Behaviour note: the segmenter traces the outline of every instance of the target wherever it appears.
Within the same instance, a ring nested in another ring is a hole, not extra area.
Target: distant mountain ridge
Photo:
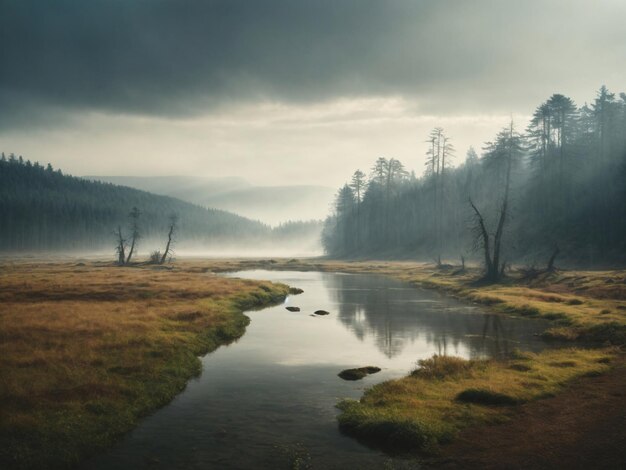
[[[206,177],[172,176],[139,177],[133,176],[104,176],[88,175],[87,179],[118,184],[174,197],[203,206],[229,211],[253,219],[274,225],[295,220],[320,220],[326,217],[333,199],[335,190],[333,188],[319,185],[300,185],[256,186],[239,177],[210,178]]]

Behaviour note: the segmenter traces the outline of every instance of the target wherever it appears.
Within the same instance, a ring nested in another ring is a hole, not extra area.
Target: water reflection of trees
[[[533,334],[541,330],[541,323],[507,318],[499,315],[470,313],[471,308],[453,299],[433,291],[420,290],[409,287],[392,279],[377,276],[339,275],[328,274],[322,278],[333,299],[339,306],[338,319],[361,340],[372,338],[378,349],[389,358],[399,355],[407,345],[420,340],[433,347],[433,351],[439,354],[458,354],[466,347],[472,357],[486,356],[490,357],[506,355],[514,348],[536,349],[540,343],[533,340]]]

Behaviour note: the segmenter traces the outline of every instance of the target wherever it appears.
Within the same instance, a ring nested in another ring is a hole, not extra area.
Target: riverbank
[[[4,468],[44,468],[73,465],[86,456],[109,446],[121,435],[131,429],[141,417],[169,402],[202,367],[197,357],[241,337],[249,320],[242,311],[279,303],[288,293],[288,286],[266,282],[222,278],[180,264],[173,268],[148,266],[119,268],[103,262],[57,262],[51,263],[3,262],[0,273],[0,368],[3,374],[0,389],[0,465]]]
[[[466,360],[454,357],[438,356],[420,362],[418,367],[407,377],[382,383],[367,390],[359,401],[345,400],[340,403],[339,425],[344,431],[366,442],[389,451],[438,453],[440,445],[450,443],[463,429],[504,422],[512,417],[515,409],[521,405],[542,398],[557,396],[571,380],[585,376],[596,376],[607,372],[617,353],[614,349],[558,349],[535,354],[519,352],[506,361],[484,360]]]
[[[502,313],[541,318],[551,321],[554,325],[544,333],[543,338],[570,341],[605,343],[621,345],[626,344],[626,270],[606,271],[557,271],[528,278],[521,271],[513,272],[501,283],[493,285],[480,285],[478,270],[457,271],[432,269],[408,275],[406,280],[423,286],[442,289],[460,298],[488,306],[492,310]]]
[[[138,419],[164,404],[184,388],[188,379],[201,371],[197,357],[241,336],[249,319],[241,311],[281,300],[288,292],[287,286],[219,277],[212,273],[258,269],[384,274],[419,286],[437,289],[469,302],[479,303],[496,312],[549,319],[554,325],[545,337],[567,339],[576,350],[552,351],[547,355],[523,355],[509,362],[475,362],[462,374],[434,380],[421,374],[383,384],[381,390],[366,392],[362,402],[344,404],[343,427],[357,437],[368,438],[373,428],[376,442],[410,443],[406,448],[433,450],[462,431],[514,419],[516,411],[549,396],[561,397],[579,377],[605,373],[621,361],[619,351],[609,345],[622,345],[626,323],[626,271],[576,272],[561,271],[528,279],[513,271],[503,284],[492,286],[477,284],[478,269],[443,268],[409,262],[348,262],[313,259],[219,260],[187,259],[170,266],[142,266],[119,268],[102,261],[58,261],[51,263],[4,261],[0,273],[0,319],[2,323],[0,354],[3,382],[0,391],[0,461],[12,466],[43,467],[59,463],[68,464],[107,446],[135,425]],[[507,402],[495,405],[457,400],[457,395],[468,389],[480,390],[475,396]],[[589,343],[606,345],[605,349],[589,351],[581,348]],[[430,416],[422,416],[414,409],[429,409]],[[421,397],[418,388],[423,387],[430,395]],[[464,389],[449,387],[450,382]],[[599,409],[599,398],[592,398]]]
[[[609,343],[615,345],[626,344],[626,270],[590,271],[577,271],[560,270],[528,277],[520,270],[511,270],[500,284],[483,284],[479,282],[481,270],[475,267],[462,269],[459,265],[439,268],[431,264],[400,261],[362,261],[350,262],[315,259],[295,260],[273,259],[269,260],[225,260],[212,262],[212,269],[218,271],[254,269],[303,270],[331,271],[353,273],[366,273],[388,275],[420,287],[437,289],[468,302],[484,305],[494,312],[550,320],[554,326],[545,332],[544,338],[581,343]]]
[[[546,450],[543,439],[521,439],[516,455],[519,460],[511,468],[550,468],[549,462],[558,462],[558,457],[576,448],[572,436],[583,439],[588,429],[605,429],[604,423],[615,421],[614,416],[626,416],[626,403],[622,395],[615,400],[610,390],[618,390],[626,369],[622,349],[626,341],[626,271],[558,271],[529,277],[523,271],[512,271],[501,285],[484,285],[479,282],[480,270],[457,267],[439,268],[423,264],[392,262],[347,263],[334,261],[267,260],[261,263],[264,269],[292,269],[384,274],[424,287],[437,289],[469,302],[480,304],[497,313],[547,319],[554,325],[542,335],[547,341],[555,339],[572,343],[572,349],[549,351],[538,355],[524,354],[504,362],[459,362],[461,371],[431,374],[418,371],[405,378],[384,383],[367,390],[359,402],[341,402],[340,426],[349,434],[372,445],[391,450],[443,455],[433,466],[448,465],[458,468],[503,468],[496,454],[482,445],[484,435],[499,434],[500,452],[531,429],[549,428],[551,434],[549,455],[542,455]],[[622,431],[586,440],[586,453],[579,462],[591,462],[604,450],[615,451],[626,437]],[[593,380],[595,376],[601,376],[604,389],[594,394],[586,394],[584,403],[579,401],[580,415],[571,417],[569,400],[586,380]],[[556,420],[541,416],[542,402],[551,396],[549,408]],[[531,427],[516,425],[530,408],[532,418],[525,419]],[[613,453],[596,461],[615,462],[622,455]],[[470,458],[466,457],[467,447],[476,447]],[[601,345],[605,349],[587,349]],[[534,462],[526,466],[518,462]],[[458,438],[462,444],[453,445]]]

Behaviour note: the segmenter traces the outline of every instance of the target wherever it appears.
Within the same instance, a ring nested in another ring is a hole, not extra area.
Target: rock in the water
[[[328,315],[329,313],[328,311],[322,310],[318,310],[313,313],[316,315]]]
[[[302,293],[304,292],[303,289],[295,287],[290,287],[289,290],[289,294],[293,295],[297,295]]]
[[[357,368],[351,369],[347,369],[342,371],[337,375],[341,378],[345,380],[359,380],[371,374],[379,372],[381,370],[379,367],[371,366]]]
[[[299,312],[301,308],[293,306],[289,306],[285,308],[291,312]]]

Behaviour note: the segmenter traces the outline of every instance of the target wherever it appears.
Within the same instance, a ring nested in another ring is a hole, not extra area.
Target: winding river
[[[202,358],[203,374],[189,382],[187,388],[168,405],[145,419],[112,450],[86,463],[86,468],[108,469],[131,468],[186,469],[379,468],[413,468],[414,463],[391,458],[341,434],[337,427],[335,403],[343,397],[358,399],[366,388],[382,381],[403,376],[416,366],[416,361],[436,353],[462,356],[467,358],[503,356],[515,348],[537,351],[547,346],[535,335],[547,327],[543,321],[504,317],[486,313],[481,307],[465,304],[435,291],[419,289],[383,276],[311,272],[267,271],[245,271],[227,276],[271,280],[302,288],[303,294],[288,297],[285,304],[302,308],[300,312],[288,312],[284,305],[248,312],[252,321],[241,339]],[[356,382],[344,381],[336,375],[343,369],[368,365],[381,367],[383,371]],[[330,311],[328,316],[311,315],[318,308]]]

